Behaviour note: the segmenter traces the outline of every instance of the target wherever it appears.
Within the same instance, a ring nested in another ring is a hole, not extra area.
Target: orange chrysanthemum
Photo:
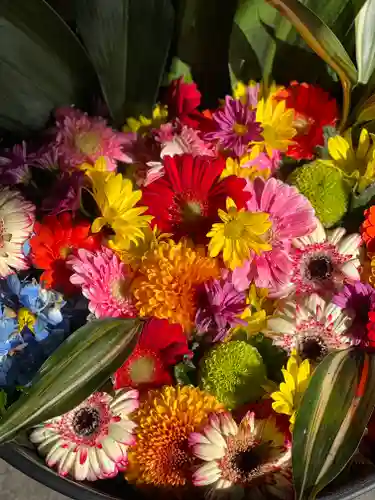
[[[361,234],[369,252],[375,252],[375,204],[368,209],[364,211],[365,219],[361,227]]]
[[[146,398],[132,418],[138,425],[136,433],[136,444],[129,449],[128,456],[129,464],[126,474],[126,480],[140,484],[149,484],[157,486],[183,486],[191,480],[193,457],[189,451],[188,444],[188,438],[191,433],[200,430],[207,424],[210,413],[223,411],[224,407],[212,396],[195,387],[187,386],[165,386],[161,389],[149,391]]]
[[[219,268],[216,260],[205,256],[204,249],[190,248],[186,241],[181,241],[177,244],[170,240],[160,242],[160,243],[144,254],[139,270],[140,276],[134,283],[134,295],[137,300],[136,305],[142,317],[155,317],[161,319],[167,319],[171,323],[180,323],[188,334],[193,326],[197,309],[196,294],[197,286],[212,278],[219,278]]]

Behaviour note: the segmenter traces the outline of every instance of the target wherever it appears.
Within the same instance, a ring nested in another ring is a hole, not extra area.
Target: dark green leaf
[[[137,116],[141,113],[149,117],[155,103],[162,78],[173,32],[174,11],[170,0],[76,0],[76,19],[79,32],[83,39],[99,78],[104,96],[111,115],[117,126],[123,125],[127,116]]]
[[[176,380],[178,384],[185,385],[195,385],[197,376],[197,369],[193,362],[192,362],[190,358],[186,357],[183,361],[174,366],[174,375]]]
[[[25,134],[30,131],[41,129],[46,123],[52,110],[58,106],[74,104],[84,108],[90,99],[90,93],[95,83],[95,76],[91,65],[82,46],[71,30],[49,5],[43,0],[24,1],[20,0],[0,0],[0,128],[14,132]]]
[[[141,324],[139,320],[112,319],[96,320],[87,324],[72,334],[50,357],[42,366],[34,379],[28,392],[21,395],[17,402],[10,406],[0,423],[0,443],[11,440],[19,431],[58,415],[65,413],[74,407],[96,390],[103,386],[106,381],[123,363],[132,351],[136,343]]]
[[[0,418],[5,412],[5,411],[7,403],[7,396],[6,392],[2,389],[0,391]]]
[[[293,447],[292,454],[294,483],[298,500],[307,500],[314,499],[319,491],[331,482],[344,468],[356,451],[375,405],[375,393],[373,389],[375,381],[375,357],[363,352],[351,349],[337,351],[327,356],[315,370],[298,411],[293,434]]]

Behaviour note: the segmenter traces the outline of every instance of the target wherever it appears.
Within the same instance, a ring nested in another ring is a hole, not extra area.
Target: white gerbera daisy
[[[195,456],[206,463],[199,466],[193,475],[193,483],[197,486],[210,486],[208,495],[211,499],[217,497],[240,498],[244,497],[259,500],[269,500],[275,498],[286,500],[293,499],[293,490],[291,480],[291,451],[284,433],[277,426],[275,417],[271,416],[266,419],[256,420],[255,414],[248,412],[238,427],[230,413],[212,414],[209,423],[202,433],[191,433],[189,443]]]
[[[12,274],[16,270],[23,270],[29,268],[23,252],[23,246],[32,233],[35,216],[35,208],[33,204],[27,201],[16,191],[12,191],[7,188],[0,189],[0,279]]]
[[[331,231],[326,231],[318,220],[317,227],[310,235],[298,238],[293,240],[291,255],[293,262],[292,268],[291,281],[280,296],[285,296],[295,291],[299,293],[310,293],[315,292],[322,293],[338,291],[344,283],[351,283],[360,279],[359,269],[360,265],[359,255],[362,239],[358,233],[345,236],[346,230],[340,227]]]
[[[69,475],[78,480],[94,481],[98,479],[105,479],[116,476],[119,472],[125,470],[128,464],[127,453],[128,447],[136,442],[133,431],[137,425],[127,417],[138,407],[138,390],[126,391],[122,390],[117,392],[114,398],[106,393],[96,392],[74,409],[63,415],[49,420],[34,428],[30,436],[31,442],[37,445],[39,453],[46,458],[46,462],[49,467],[56,467],[60,475],[64,476]]]
[[[341,308],[317,294],[313,293],[300,299],[296,297],[280,302],[274,314],[268,321],[267,326],[268,330],[267,334],[271,336],[275,344],[289,351],[296,349],[302,359],[308,359],[313,362],[318,362],[327,354],[335,350],[349,347],[351,341],[346,335],[347,330],[351,326],[352,320]]]

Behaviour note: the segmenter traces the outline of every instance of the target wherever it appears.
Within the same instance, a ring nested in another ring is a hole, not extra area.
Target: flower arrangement
[[[162,0],[81,0],[71,11],[58,2],[32,1],[18,10],[19,0],[13,0],[0,14],[6,21],[7,35],[35,59],[35,67],[15,53],[12,68],[20,71],[13,86],[0,83],[5,101],[0,100],[0,126],[4,132],[0,160],[0,444],[23,436],[58,474],[79,481],[97,481],[118,477],[145,493],[178,498],[193,497],[311,500],[359,457],[375,467],[368,445],[372,440],[375,369],[375,139],[373,22],[375,1],[366,0],[356,14],[355,38],[357,67],[332,30],[303,3],[296,0],[242,1],[219,12],[230,24],[230,85],[226,59],[226,86],[205,88],[201,52],[209,62],[212,48],[200,36],[209,7]],[[291,74],[280,78],[276,67],[279,41],[306,41],[315,54],[299,47],[332,79],[330,84]],[[253,12],[276,18],[261,75],[251,79],[236,38],[239,31],[266,29]],[[191,15],[197,23],[190,33],[190,47],[199,51],[187,66],[182,55]],[[41,30],[39,17],[45,19],[49,29]],[[322,5],[322,17],[335,12]],[[213,66],[207,73],[220,80]],[[33,84],[25,90],[25,74]],[[5,57],[0,46],[0,71]]]

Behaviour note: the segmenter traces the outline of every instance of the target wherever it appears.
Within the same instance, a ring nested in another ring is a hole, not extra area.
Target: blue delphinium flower
[[[62,310],[66,304],[61,294],[51,290],[46,290],[35,280],[21,282],[17,275],[11,275],[6,279],[0,280],[0,387],[5,386],[26,385],[44,361],[58,346],[70,332],[70,319],[71,313],[63,314]]]

